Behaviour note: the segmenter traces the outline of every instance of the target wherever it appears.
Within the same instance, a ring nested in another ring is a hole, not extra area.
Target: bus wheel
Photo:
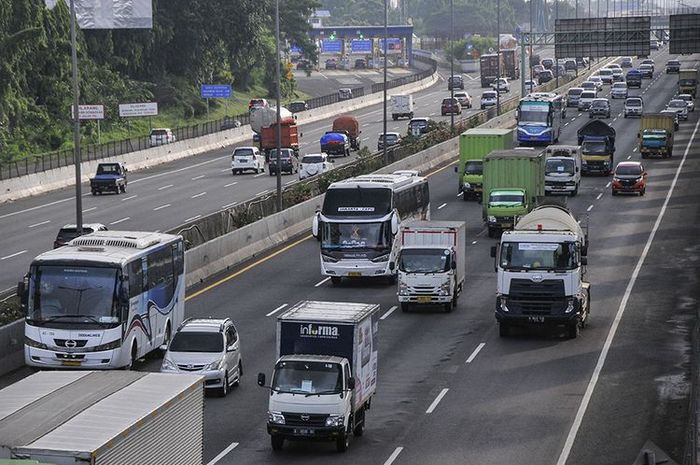
[[[331,279],[331,283],[335,286],[339,285],[341,282],[341,277],[336,276],[332,276]]]

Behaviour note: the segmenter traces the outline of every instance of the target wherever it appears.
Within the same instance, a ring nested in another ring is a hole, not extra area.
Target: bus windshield
[[[31,274],[28,310],[28,319],[37,324],[52,322],[75,324],[110,324],[119,323],[119,313],[116,296],[119,282],[118,277],[119,270],[115,268],[61,265],[38,265]]]
[[[550,109],[550,104],[546,102],[522,102],[520,106],[518,124],[535,125],[540,125],[544,126],[548,125],[549,120],[548,117]]]
[[[520,243],[506,242],[501,245],[500,266],[507,270],[570,270],[577,268],[577,255],[575,243],[571,242],[557,243]]]
[[[391,232],[388,222],[366,223],[328,223],[324,221],[321,248],[328,250],[363,249],[386,250],[391,248]]]
[[[328,216],[376,216],[381,217],[391,212],[392,208],[392,190],[384,188],[353,188],[328,189],[325,195],[322,211],[323,215]]]

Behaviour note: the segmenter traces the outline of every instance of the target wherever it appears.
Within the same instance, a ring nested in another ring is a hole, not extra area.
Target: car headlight
[[[177,365],[169,359],[168,358],[164,358],[161,368],[161,371],[177,371]]]
[[[408,290],[408,286],[404,283],[399,283],[399,295],[407,295],[409,294]]]
[[[325,426],[330,427],[339,427],[344,425],[344,417],[340,415],[329,415],[326,419]]]
[[[621,181],[620,178],[616,177],[613,177],[613,182],[617,182],[619,183]]]
[[[494,216],[488,216],[488,222],[491,223],[495,223],[496,221],[496,217]]]
[[[220,369],[223,362],[223,359],[219,359],[210,363],[204,367],[204,370],[218,370]]]
[[[582,165],[585,166],[587,165],[587,161],[586,160],[582,160]]]
[[[499,301],[500,309],[505,312],[509,312],[509,310],[507,306],[507,301],[506,297],[502,296],[499,299]]]
[[[49,349],[47,345],[38,341],[36,341],[30,338],[25,336],[25,345],[30,347],[47,350]]]
[[[269,411],[268,412],[268,420],[270,423],[283,425],[286,423],[285,420],[284,416],[281,412]]]
[[[471,184],[467,182],[463,183],[463,188],[465,189],[469,189],[471,188]]]
[[[450,284],[448,283],[443,283],[440,287],[438,293],[439,295],[443,295],[444,296],[449,295],[450,288]]]

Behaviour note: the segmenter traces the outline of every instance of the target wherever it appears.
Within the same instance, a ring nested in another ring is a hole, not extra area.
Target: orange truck
[[[355,150],[359,150],[360,146],[360,139],[359,137],[361,133],[359,121],[354,116],[345,115],[337,118],[333,121],[332,132],[337,132],[346,134],[350,142],[351,149]]]
[[[299,147],[299,138],[298,127],[296,121],[293,117],[287,117],[280,120],[281,131],[280,148],[292,148],[298,155]],[[270,150],[276,149],[277,125],[278,124],[274,123],[269,126],[261,128],[260,141],[260,148],[268,158]]]

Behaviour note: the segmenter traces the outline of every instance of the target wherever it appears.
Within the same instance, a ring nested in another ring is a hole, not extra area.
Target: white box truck
[[[458,297],[463,289],[465,274],[466,227],[464,222],[448,221],[419,221],[415,220],[402,225],[400,231],[401,247],[398,262],[398,298],[403,312],[407,311],[411,305],[434,304],[442,305],[449,312],[456,307]]]
[[[165,374],[128,371],[116,372],[92,371],[48,371],[34,374],[0,390],[0,459],[24,459],[59,465],[203,465],[203,377],[189,374]]]
[[[392,119],[395,120],[405,117],[409,119],[412,119],[414,115],[414,107],[413,96],[410,94],[400,94],[396,95],[391,95],[391,109]]]
[[[545,194],[567,194],[572,196],[576,196],[580,185],[582,166],[582,153],[581,146],[575,145],[550,145],[545,150]]]
[[[335,441],[338,452],[347,451],[350,435],[361,436],[365,425],[365,417],[376,389],[377,375],[377,337],[379,305],[362,303],[301,301],[277,318],[277,349],[278,357],[268,386],[264,373],[258,374],[258,385],[270,389],[267,427],[273,450],[281,450],[285,440],[302,440]]]

